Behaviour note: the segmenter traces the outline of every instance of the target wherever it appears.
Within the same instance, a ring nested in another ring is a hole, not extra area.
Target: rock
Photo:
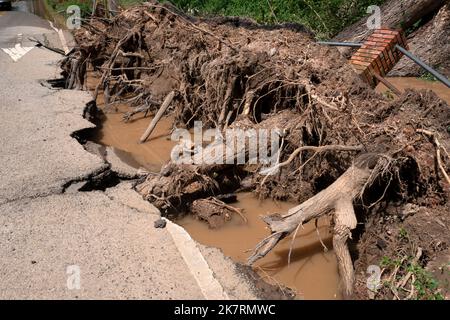
[[[376,244],[376,245],[380,250],[384,250],[387,246],[386,242],[382,239],[377,239]]]
[[[154,227],[157,228],[165,228],[167,223],[165,219],[159,218],[161,219],[156,220],[154,223]]]

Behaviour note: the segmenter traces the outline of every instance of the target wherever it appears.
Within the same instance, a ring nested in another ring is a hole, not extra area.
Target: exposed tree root
[[[252,264],[264,256],[275,247],[278,242],[298,228],[301,225],[313,219],[316,219],[330,212],[334,211],[334,222],[333,245],[338,261],[339,268],[345,294],[351,295],[354,281],[354,275],[352,263],[347,246],[347,239],[351,237],[351,232],[356,226],[356,218],[353,207],[353,203],[354,199],[361,195],[361,192],[372,174],[373,164],[376,160],[377,156],[367,157],[367,154],[362,160],[353,165],[331,185],[303,203],[291,209],[284,215],[277,215],[267,216],[263,218],[271,230],[272,234],[257,245],[254,252],[248,259],[248,264]]]
[[[448,185],[450,186],[450,178],[443,165],[441,155],[441,150],[446,154],[449,159],[450,157],[446,149],[442,146],[437,137],[436,134],[428,130],[420,129],[415,130],[419,133],[420,133],[424,134],[431,138],[432,138],[434,144],[436,148],[436,159],[437,165],[439,169],[444,177]]]
[[[244,222],[248,222],[243,213],[241,209],[228,205],[222,201],[219,200],[214,197],[207,197],[209,198],[195,200],[192,204],[190,210],[192,214],[202,220],[205,220],[211,228],[218,228],[224,225],[227,221],[231,220],[231,216],[234,214],[238,214]]]
[[[450,162],[446,152],[449,148],[450,108],[432,93],[408,91],[391,101],[377,94],[361,80],[337,50],[317,45],[304,27],[296,25],[261,26],[253,22],[237,18],[203,19],[185,15],[172,6],[151,1],[143,5],[128,9],[111,18],[92,19],[75,34],[79,45],[62,62],[67,88],[85,88],[88,68],[100,76],[94,96],[104,93],[106,104],[127,103],[132,109],[124,115],[125,122],[138,112],[156,114],[140,141],[146,141],[162,115],[172,111],[176,127],[191,128],[195,121],[202,121],[204,128],[216,128],[224,137],[225,129],[253,131],[271,128],[280,138],[279,151],[275,156],[279,163],[259,163],[249,156],[249,140],[230,151],[233,163],[225,163],[223,154],[198,152],[199,146],[188,145],[189,163],[170,162],[158,173],[152,173],[137,184],[136,189],[165,215],[181,215],[201,205],[223,216],[240,213],[213,198],[235,192],[244,186],[262,197],[296,201],[301,204],[282,216],[265,217],[272,233],[257,246],[248,263],[253,263],[265,255],[283,238],[299,229],[302,224],[329,213],[334,216],[333,246],[337,256],[345,294],[351,294],[355,276],[348,246],[356,221],[353,203],[361,199],[358,214],[367,217],[382,214],[382,208],[393,203],[418,203],[429,207],[447,203],[448,195],[441,184],[442,179],[449,183]],[[210,144],[227,149],[226,138]],[[434,144],[419,138],[417,132],[429,136]]]

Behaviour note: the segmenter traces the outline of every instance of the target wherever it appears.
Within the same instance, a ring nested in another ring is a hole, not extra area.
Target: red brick
[[[379,34],[372,34],[371,37],[384,39],[385,40],[391,40],[395,39],[395,35]]]
[[[369,46],[371,47],[366,47],[368,48],[375,51],[378,51],[379,53],[383,51],[385,48],[384,46]]]
[[[380,56],[375,60],[377,62],[380,68],[380,74],[382,74],[384,76],[386,73],[387,67],[383,62]]]
[[[383,67],[386,73],[390,70],[390,65],[389,67],[388,60],[387,62],[385,56],[386,52],[382,52],[379,57],[380,60],[383,65]]]
[[[368,69],[364,66],[359,65],[357,64],[353,64],[352,62],[352,65],[357,72],[359,73],[363,73]]]
[[[384,48],[385,46],[390,44],[390,41],[376,40],[371,40],[371,42],[375,43],[377,46],[382,47]]]
[[[378,29],[378,32],[383,34],[387,34],[394,35],[398,33],[398,31],[396,31],[388,29]]]
[[[368,65],[369,67],[371,63],[369,62],[364,62],[357,60],[352,60],[352,63],[355,64],[367,67]]]
[[[363,50],[359,50],[353,55],[356,56],[364,56],[374,58],[379,55],[379,52],[377,51],[366,50],[362,49]]]
[[[403,32],[389,29],[384,27],[374,31],[352,57],[351,62],[355,69],[361,77],[361,78],[366,80],[370,85],[375,86],[379,81],[372,75],[375,73],[385,76],[394,66],[403,55],[395,47],[396,43],[403,47],[407,48],[406,40]]]
[[[379,35],[374,35],[370,37],[369,36],[370,41],[374,41],[386,43],[386,42],[388,43],[392,41],[397,37],[393,36]]]
[[[358,52],[370,54],[374,54],[378,55],[380,51],[376,50],[373,50],[369,48],[362,48],[357,51]]]
[[[369,70],[369,84],[373,86],[374,87],[378,84],[378,80],[373,76],[374,72],[377,72],[373,69],[375,68],[369,67],[368,72]]]

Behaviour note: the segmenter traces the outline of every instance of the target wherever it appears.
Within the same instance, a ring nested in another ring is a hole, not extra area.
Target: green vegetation
[[[416,280],[413,283],[413,284],[417,291],[417,299],[424,300],[444,300],[443,295],[439,291],[438,283],[436,279],[433,278],[432,274],[427,271],[417,264],[412,263],[408,266],[407,270],[414,275]]]
[[[424,73],[420,76],[420,79],[428,81],[432,81],[433,82],[438,80],[431,74],[432,73],[426,72]]]
[[[401,252],[409,251],[412,254],[408,255],[402,254],[394,258],[386,256],[382,257],[380,262],[380,266],[383,270],[384,278],[383,285],[385,289],[401,299],[436,300],[443,300],[444,296],[438,282],[431,273],[424,269],[420,262],[420,258],[422,251],[416,248],[411,241],[408,233],[405,228],[399,228],[398,238],[402,243],[401,248],[396,251]],[[411,255],[417,250],[416,256]]]
[[[408,237],[408,234],[406,230],[407,229],[401,228],[400,227],[399,234],[400,239],[406,239],[407,241]]]
[[[255,20],[260,23],[270,23],[295,22],[305,25],[316,33],[318,38],[325,39],[329,38],[335,35],[345,27],[355,22],[366,14],[367,7],[370,5],[380,5],[385,0],[250,0],[172,0],[171,2],[181,9],[188,12],[203,15],[222,15],[247,17]],[[72,4],[79,5],[83,15],[87,15],[91,12],[92,0],[46,0],[57,13],[64,14],[67,7]],[[117,0],[119,5],[126,7],[144,2],[143,0]]]
[[[355,22],[366,14],[367,6],[381,4],[384,0],[271,0],[254,0],[250,1],[244,0],[173,0],[172,2],[182,9],[197,12],[201,14],[213,14],[249,17],[261,23],[297,22],[305,25],[315,32],[319,38],[329,38],[335,35],[345,27]]]
[[[380,266],[388,270],[397,270],[397,277],[383,283],[386,288],[391,288],[402,279],[399,275],[404,275],[410,272],[411,274],[411,278],[415,280],[411,283],[415,288],[414,295],[410,298],[414,299],[425,300],[443,300],[444,298],[440,291],[438,282],[431,273],[427,271],[410,257],[407,259],[394,259],[387,257],[383,257],[380,263]],[[406,295],[411,292],[406,292],[405,288],[400,287],[398,289],[399,295],[404,290]]]
[[[90,14],[92,10],[92,1],[86,0],[46,0],[48,4],[56,13],[64,15],[66,14],[66,10],[69,6],[74,5],[76,5],[80,7],[82,17]]]
[[[76,5],[80,7],[82,17],[88,16],[92,13],[92,9],[93,1],[91,0],[46,0],[46,1],[53,11],[59,14],[63,15],[67,15],[66,10],[70,5]],[[123,6],[121,7],[126,7],[144,2],[144,0],[117,0],[118,5]]]

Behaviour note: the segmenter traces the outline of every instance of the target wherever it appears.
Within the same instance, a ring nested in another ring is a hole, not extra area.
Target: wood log
[[[410,51],[434,68],[439,72],[447,77],[450,77],[450,1],[440,9],[433,19],[413,33],[408,38],[408,43]],[[407,57],[403,57],[389,74],[389,76],[419,76],[423,74],[424,70]]]
[[[292,208],[284,215],[271,215],[262,218],[268,225],[272,234],[260,242],[256,247],[252,255],[248,258],[247,263],[251,265],[264,256],[275,247],[278,242],[297,229],[299,225],[306,223],[311,220],[316,219],[330,212],[334,212],[334,219],[335,225],[334,229],[333,242],[334,250],[337,257],[341,279],[343,284],[343,291],[346,296],[352,293],[354,281],[354,274],[353,267],[349,251],[347,245],[348,238],[351,237],[351,230],[356,227],[357,222],[353,207],[353,201],[360,195],[372,173],[373,165],[368,165],[369,161],[365,160],[353,165],[332,184],[328,187],[296,207]]]
[[[166,97],[164,101],[158,111],[154,117],[146,130],[142,136],[139,141],[140,143],[144,143],[148,138],[151,134],[155,128],[157,124],[169,106],[175,96],[175,91],[171,91]]]
[[[405,29],[410,27],[422,17],[436,12],[445,4],[447,0],[392,0],[384,3],[381,7],[381,26],[389,28],[400,28]],[[346,28],[337,35],[333,40],[339,41],[362,42],[373,30],[368,29],[366,24],[367,20],[367,16]]]

